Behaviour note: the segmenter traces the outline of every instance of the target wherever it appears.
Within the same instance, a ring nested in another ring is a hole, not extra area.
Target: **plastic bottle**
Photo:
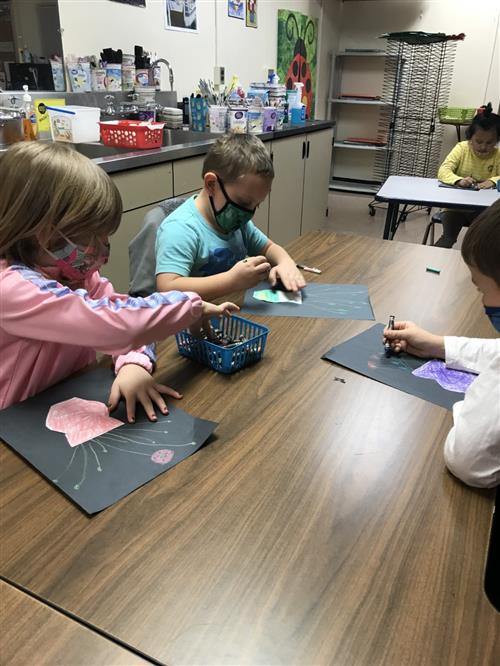
[[[248,110],[247,121],[248,119],[248,132],[254,134],[263,133],[263,110],[264,106],[262,100],[259,96],[255,96],[252,100],[251,104]]]
[[[281,129],[285,123],[288,123],[288,108],[287,103],[283,100],[281,100],[277,108],[277,120],[276,125],[277,129]]]
[[[302,103],[302,95],[304,84],[301,82],[295,82],[294,85],[297,92],[297,101],[296,106],[300,106]]]
[[[31,96],[28,92],[28,85],[23,85],[24,94],[23,97],[23,105],[24,119],[23,123],[24,127],[24,136],[26,141],[36,140],[38,137],[38,132],[37,121],[34,107]]]

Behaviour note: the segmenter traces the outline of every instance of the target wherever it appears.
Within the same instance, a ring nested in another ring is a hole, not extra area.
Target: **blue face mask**
[[[489,318],[492,324],[499,333],[500,331],[500,306],[485,306],[485,313]]]

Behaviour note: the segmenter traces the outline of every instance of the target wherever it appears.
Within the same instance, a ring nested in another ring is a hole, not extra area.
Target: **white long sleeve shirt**
[[[478,373],[478,376],[467,390],[464,400],[456,403],[453,408],[454,424],[447,437],[444,448],[445,461],[448,468],[454,475],[470,486],[481,487],[493,487],[500,484],[500,339],[474,339],[459,337],[444,337],[446,367]]]

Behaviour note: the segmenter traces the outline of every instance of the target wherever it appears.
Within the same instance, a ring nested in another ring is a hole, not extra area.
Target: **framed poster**
[[[257,28],[257,0],[246,0],[246,26],[249,27]]]
[[[197,32],[198,28],[197,17],[197,0],[164,0],[164,9],[165,29],[190,32]]]
[[[111,1],[118,2],[125,4],[128,4],[140,7],[145,7],[146,5],[146,0],[113,0]]]
[[[315,102],[317,67],[318,23],[317,18],[312,18],[298,12],[287,10],[278,10],[278,33],[277,74],[288,90],[293,90],[295,82],[301,82],[305,85],[302,90],[302,102],[306,107],[306,117],[313,118]]]
[[[245,17],[245,0],[228,0],[228,16],[234,18],[243,20]]]

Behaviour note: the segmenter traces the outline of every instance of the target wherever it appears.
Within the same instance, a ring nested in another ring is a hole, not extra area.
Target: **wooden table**
[[[220,421],[214,440],[194,455],[102,513],[89,519],[6,447],[2,447],[2,572],[6,577],[164,664],[401,666],[492,665],[500,652],[500,618],[483,594],[483,572],[495,491],[469,489],[444,470],[442,447],[453,418],[448,411],[321,360],[322,352],[374,324],[341,320],[261,318],[271,329],[263,361],[231,377],[221,376],[179,357],[171,340],[163,348],[161,377],[184,392],[183,408],[198,416]],[[389,314],[415,320],[437,332],[491,337],[495,334],[483,313],[479,296],[457,251],[402,243],[315,232],[289,245],[295,259],[323,269],[322,276],[306,275],[311,281],[367,283],[378,322],[386,322]],[[425,271],[427,264],[441,268],[440,276]]]
[[[9,584],[0,580],[0,660],[3,665],[16,666],[26,666],[33,663],[37,666],[138,666],[150,663],[102,636]]]
[[[415,205],[430,209],[434,207],[441,207],[453,209],[480,210],[487,208],[498,200],[500,195],[496,188],[477,190],[470,190],[463,188],[440,187],[439,179],[406,176],[390,176],[385,182],[375,196],[376,201],[388,202],[383,238],[392,240],[403,217],[406,206]],[[399,207],[402,203],[405,207],[401,215],[399,213]]]

